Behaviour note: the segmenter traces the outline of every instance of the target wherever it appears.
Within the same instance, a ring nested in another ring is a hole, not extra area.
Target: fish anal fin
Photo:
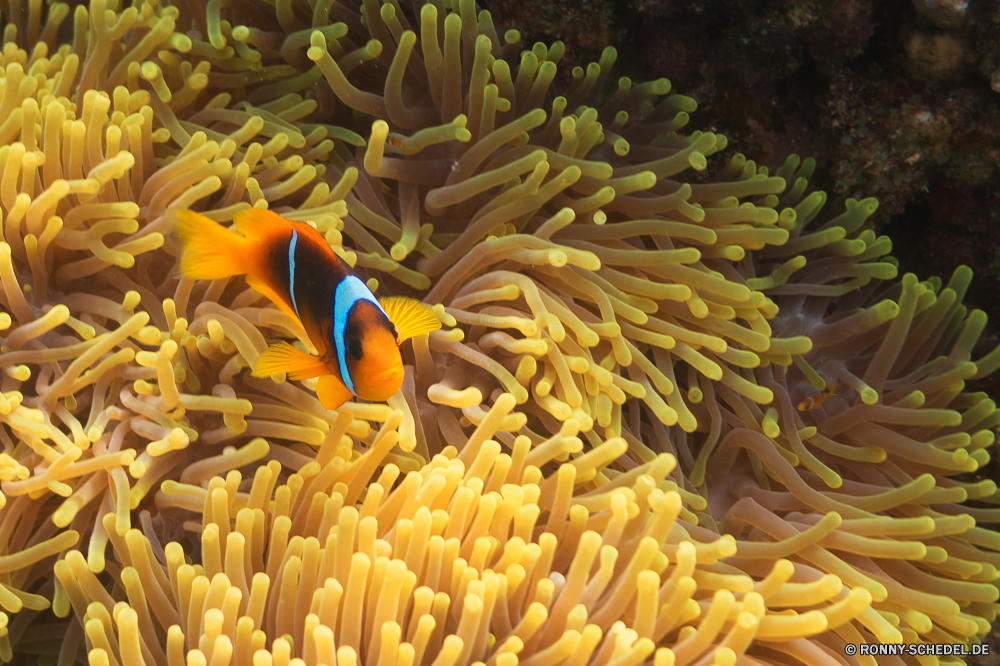
[[[328,374],[319,378],[316,388],[316,393],[323,407],[327,409],[333,410],[338,408],[354,397],[354,396],[338,377],[334,375]]]
[[[299,380],[325,376],[330,371],[322,359],[299,350],[287,342],[280,342],[268,348],[259,358],[252,371],[252,375],[256,377],[267,377],[279,374],[286,374],[290,380]]]
[[[398,331],[398,343],[410,338],[437,330],[441,328],[441,322],[430,307],[423,303],[412,298],[397,296],[393,296],[380,299],[380,304]]]
[[[297,321],[299,320],[291,306],[284,301],[273,288],[258,278],[248,275],[246,278],[248,285],[266,297],[281,309],[281,311],[288,315]]]

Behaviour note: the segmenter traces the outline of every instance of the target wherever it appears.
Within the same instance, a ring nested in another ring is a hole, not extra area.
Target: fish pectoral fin
[[[267,377],[279,374],[286,374],[290,380],[300,380],[323,376],[330,373],[326,363],[320,358],[299,350],[287,342],[280,342],[268,348],[259,358],[252,371],[253,377]]]
[[[354,396],[338,377],[329,373],[319,378],[316,388],[317,396],[324,408],[332,410],[339,408]]]
[[[425,304],[412,298],[394,296],[381,299],[380,304],[398,331],[398,343],[410,338],[437,330],[441,328],[441,322],[435,313]]]

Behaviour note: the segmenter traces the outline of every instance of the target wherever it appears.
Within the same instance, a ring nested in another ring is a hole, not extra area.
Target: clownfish
[[[838,383],[834,381],[827,390],[816,395],[810,396],[802,400],[798,405],[798,411],[807,411],[821,408],[827,400],[835,395],[838,395],[837,390]]]
[[[375,401],[385,401],[399,390],[404,374],[399,345],[408,338],[439,329],[442,323],[428,306],[410,297],[387,297],[379,301],[315,229],[305,223],[288,220],[268,210],[250,209],[234,214],[234,225],[239,234],[194,211],[176,211],[175,233],[181,247],[180,274],[186,278],[210,280],[245,274],[248,284],[300,322],[320,356],[308,354],[283,341],[264,351],[252,369],[252,376],[265,377],[285,373],[291,381],[318,377],[316,393],[324,408],[335,409],[354,397]]]

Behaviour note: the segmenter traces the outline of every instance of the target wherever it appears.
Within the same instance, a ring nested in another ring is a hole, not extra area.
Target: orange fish
[[[821,408],[828,399],[838,394],[837,389],[838,384],[835,380],[830,386],[828,390],[813,396],[809,396],[798,403],[798,411],[807,411]]]
[[[268,348],[253,367],[252,376],[263,377],[284,373],[293,381],[318,377],[317,395],[325,409],[335,409],[356,396],[366,400],[385,401],[399,390],[404,374],[399,345],[408,338],[439,329],[442,324],[430,308],[413,298],[387,297],[379,301],[315,229],[304,223],[287,220],[270,211],[251,208],[234,214],[235,232],[194,211],[176,211],[176,234],[182,248],[180,271],[185,278],[210,280],[245,274],[248,284],[274,302],[282,310],[300,322],[320,356],[313,356],[284,341]]]

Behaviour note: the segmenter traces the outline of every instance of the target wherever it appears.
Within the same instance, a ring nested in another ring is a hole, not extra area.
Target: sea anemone
[[[773,174],[738,155],[710,170],[708,158],[726,148],[723,136],[680,132],[696,105],[661,80],[635,85],[626,77],[606,96],[614,49],[574,75],[564,97],[552,92],[562,45],[522,50],[517,33],[499,34],[475,3],[279,2],[272,6],[215,0],[198,10],[146,1],[126,9],[97,0],[74,11],[72,44],[57,44],[68,5],[33,3],[5,14],[0,137],[2,383],[0,390],[0,659],[24,663],[157,664],[388,664],[436,666],[542,664],[896,664],[843,653],[846,642],[974,642],[995,618],[1000,538],[975,523],[995,521],[994,509],[965,507],[966,499],[994,502],[996,484],[968,476],[987,462],[996,406],[963,383],[996,370],[1000,352],[970,360],[986,318],[960,305],[970,274],[959,268],[950,284],[897,276],[890,243],[867,228],[874,201],[848,201],[844,214],[824,218],[825,195],[807,190],[813,164],[791,159]],[[176,277],[171,210],[193,208],[223,223],[253,205],[313,224],[375,291],[413,295],[432,305],[445,327],[405,345],[406,379],[388,404],[351,403],[325,411],[305,382],[253,378],[249,371],[272,338],[292,338],[311,346],[300,324],[237,279],[198,283]],[[826,391],[821,408],[799,411],[800,401]]]
[[[842,627],[827,644],[840,654],[845,643],[951,642],[970,640],[987,632],[995,616],[1000,543],[995,532],[975,525],[997,522],[996,509],[961,507],[969,499],[995,503],[996,483],[968,476],[987,463],[999,414],[985,394],[964,391],[965,381],[982,377],[997,369],[997,351],[974,363],[971,352],[985,325],[985,315],[960,305],[972,272],[960,267],[945,287],[937,278],[921,284],[911,273],[896,281],[889,240],[861,227],[876,207],[874,200],[848,201],[845,213],[802,233],[824,200],[818,193],[804,198],[793,189],[781,202],[794,207],[800,219],[790,229],[792,237],[784,247],[764,251],[752,270],[771,271],[771,277],[748,279],[771,296],[780,309],[771,325],[782,335],[805,335],[813,342],[809,351],[754,371],[759,383],[773,390],[776,402],[765,410],[724,388],[705,384],[709,437],[700,450],[679,450],[679,458],[693,462],[690,479],[706,493],[723,532],[737,536],[737,556],[729,563],[751,573],[743,557],[768,558],[784,555],[785,549],[765,541],[790,539],[806,578],[835,573],[847,586],[869,592],[873,608],[859,617],[860,628]],[[802,398],[833,385],[843,386],[818,409],[795,409]],[[779,173],[795,181],[797,160],[792,160]],[[788,267],[796,271],[786,282]]]

